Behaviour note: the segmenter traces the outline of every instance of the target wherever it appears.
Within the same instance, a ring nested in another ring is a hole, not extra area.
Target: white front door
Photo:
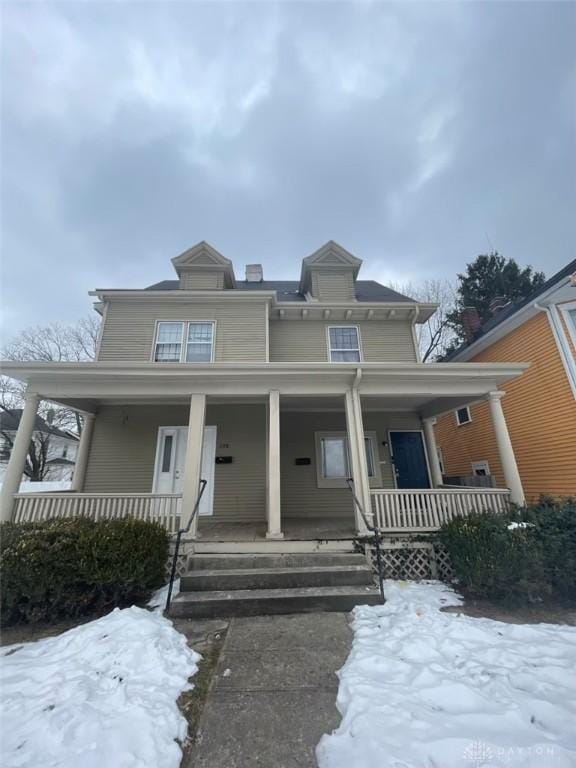
[[[165,494],[182,492],[182,488],[187,444],[188,427],[159,427],[158,434],[153,489],[153,493]],[[205,426],[204,431],[202,457],[201,477],[208,482],[203,494],[199,510],[199,515],[213,515],[213,509],[215,460],[217,426]]]

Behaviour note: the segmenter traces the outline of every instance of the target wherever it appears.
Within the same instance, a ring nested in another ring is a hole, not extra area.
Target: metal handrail
[[[379,586],[382,603],[385,603],[384,586],[383,588],[384,569],[382,560],[381,545],[383,538],[381,532],[377,526],[372,524],[367,517],[364,510],[355,493],[352,478],[348,478],[346,481],[348,487],[353,497],[356,506],[368,530],[372,532],[375,547]]]
[[[206,479],[201,479],[199,485],[199,491],[196,502],[187,525],[184,529],[179,529],[176,535],[176,540],[172,564],[169,585],[165,609],[167,613],[170,607],[171,599],[177,564],[177,562],[182,535],[189,532],[192,524],[198,512],[201,499],[207,484]]]

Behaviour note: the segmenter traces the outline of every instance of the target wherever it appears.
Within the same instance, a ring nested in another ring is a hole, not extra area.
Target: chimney
[[[500,296],[495,296],[491,301],[489,305],[489,311],[492,316],[495,315],[505,307],[510,301],[504,297]]]
[[[474,307],[465,307],[461,316],[462,323],[467,341],[471,343],[476,339],[481,328],[481,321],[477,309]]]
[[[247,264],[246,267],[246,282],[263,282],[263,269],[261,264]]]

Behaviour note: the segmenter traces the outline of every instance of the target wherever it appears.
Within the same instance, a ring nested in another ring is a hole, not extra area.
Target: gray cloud
[[[453,275],[491,242],[505,254],[551,273],[573,257],[575,172],[574,111],[576,6],[571,3],[283,3],[111,3],[13,4],[4,6],[2,70],[2,298],[5,336],[33,322],[73,319],[89,311],[88,290],[95,287],[138,287],[172,276],[169,258],[204,238],[233,260],[240,276],[247,261],[263,261],[267,277],[296,277],[301,257],[333,238],[365,260],[363,275],[389,281]]]

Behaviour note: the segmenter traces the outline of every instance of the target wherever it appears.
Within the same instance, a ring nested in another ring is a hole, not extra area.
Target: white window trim
[[[576,349],[576,321],[569,315],[570,311],[576,311],[576,301],[565,303],[560,305],[556,305],[563,317],[565,325],[568,331],[568,334],[573,346],[573,354]]]
[[[472,422],[472,417],[471,412],[469,406],[464,406],[455,410],[454,413],[457,426],[464,426]],[[468,420],[466,421],[460,422],[458,414],[458,411],[462,410],[466,409],[468,416]]]
[[[326,326],[326,339],[328,355],[328,360],[330,363],[341,364],[353,364],[357,361],[348,362],[338,361],[332,361],[332,352],[330,336],[330,329],[351,328],[355,328],[357,333],[358,345],[359,362],[363,362],[362,340],[359,326],[354,324],[332,324]],[[357,351],[351,349],[343,350],[335,349],[334,352],[350,352]]]
[[[489,463],[487,460],[480,460],[482,461],[471,462],[472,474],[476,476],[478,470],[485,470],[485,476],[489,476],[491,475]]]
[[[150,361],[160,365],[179,364],[196,365],[200,365],[214,362],[216,337],[216,320],[211,319],[207,320],[200,319],[196,320],[164,319],[158,319],[155,323],[155,329]],[[171,363],[156,361],[156,350],[158,343],[158,336],[159,328],[162,323],[170,323],[174,324],[178,323],[183,326],[183,331],[179,361]],[[194,362],[190,362],[186,361],[186,354],[188,343],[189,326],[196,324],[208,324],[212,325],[212,332],[211,355],[210,361]]]
[[[349,440],[347,432],[342,430],[335,431],[320,431],[314,433],[315,437],[316,470],[317,482],[318,488],[347,488],[346,478],[323,478],[322,473],[322,440],[326,438],[344,438],[349,447]],[[371,452],[374,475],[369,478],[369,483],[371,487],[382,487],[382,481],[380,461],[378,447],[378,439],[376,431],[365,431],[364,436],[369,442]],[[350,471],[352,473],[350,456],[348,456]]]

